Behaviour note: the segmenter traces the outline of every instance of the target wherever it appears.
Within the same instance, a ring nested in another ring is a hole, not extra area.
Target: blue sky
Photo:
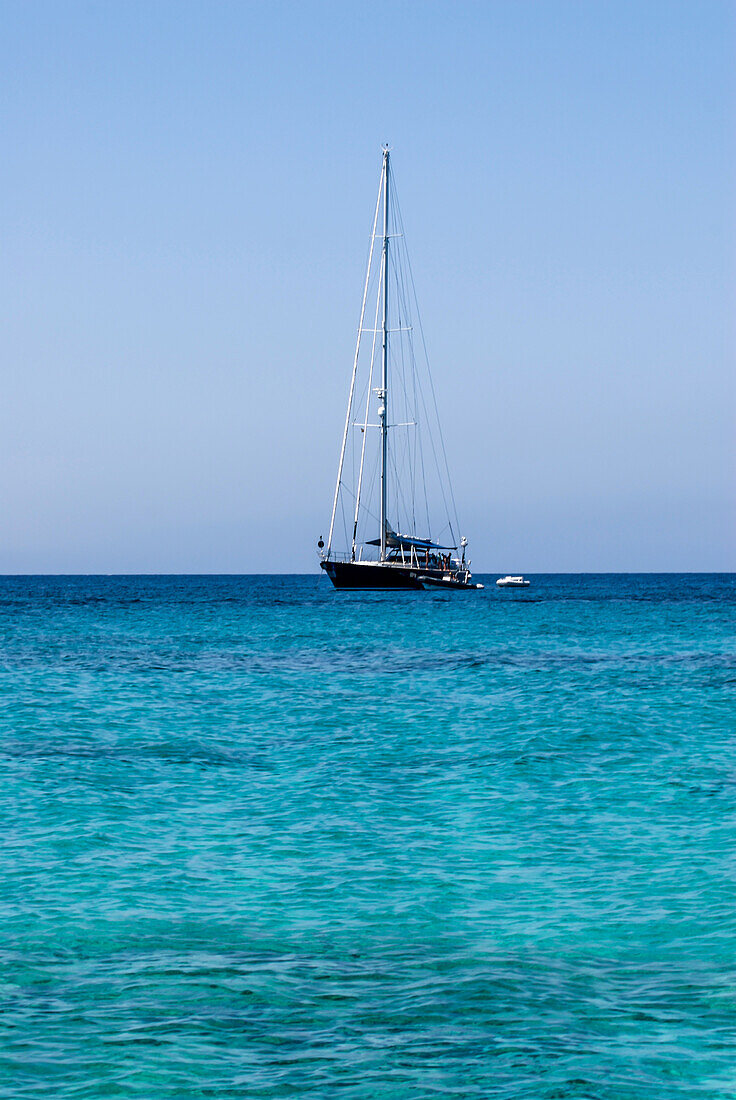
[[[0,404],[0,572],[300,572],[315,569],[315,539],[327,528],[382,142],[390,142],[461,519],[477,571],[719,570],[736,568],[734,509],[734,58],[736,11],[731,3],[626,2],[448,3],[39,3],[0,4],[2,269],[3,400]]]

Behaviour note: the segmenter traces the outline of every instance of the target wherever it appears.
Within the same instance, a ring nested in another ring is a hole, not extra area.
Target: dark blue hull
[[[438,570],[421,571],[391,564],[346,562],[327,560],[321,562],[321,567],[328,575],[336,588],[371,589],[402,589],[421,590],[428,587],[434,587],[457,590],[467,590],[482,587],[469,581],[463,581],[454,576],[449,577],[444,571]],[[469,578],[469,573],[461,574]]]
[[[405,569],[391,565],[382,565],[378,563],[361,563],[326,560],[321,562],[321,567],[325,571],[336,588],[371,589],[406,589],[421,590],[423,586],[416,570]]]

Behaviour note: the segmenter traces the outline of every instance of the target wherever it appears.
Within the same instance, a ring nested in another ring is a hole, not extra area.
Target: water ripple
[[[532,593],[419,594],[333,593],[324,578],[5,578],[0,581],[0,807],[3,811],[0,1098],[285,1097],[411,1100],[439,1097],[557,1100],[731,1100],[735,1092],[736,777],[733,711],[735,578],[690,576],[537,577]]]

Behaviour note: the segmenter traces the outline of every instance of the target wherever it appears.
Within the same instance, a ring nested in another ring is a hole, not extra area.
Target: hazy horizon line
[[[144,577],[157,578],[180,577],[312,577],[322,578],[319,572],[292,572],[270,573],[234,572],[100,572],[86,573],[82,572],[36,573],[0,573],[0,579],[81,577],[88,578],[129,578]],[[528,577],[551,576],[736,576],[736,570],[646,570],[584,570],[524,571],[523,575]],[[475,572],[474,576],[486,576],[507,575],[503,569],[490,571]]]

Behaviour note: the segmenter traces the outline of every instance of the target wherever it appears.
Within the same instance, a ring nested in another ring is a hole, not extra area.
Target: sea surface
[[[529,1100],[734,1100],[736,1091],[736,575],[534,575],[529,590],[468,592],[338,593],[324,577],[0,577],[0,1097],[62,1100],[275,1097],[402,1100],[442,1097]]]

